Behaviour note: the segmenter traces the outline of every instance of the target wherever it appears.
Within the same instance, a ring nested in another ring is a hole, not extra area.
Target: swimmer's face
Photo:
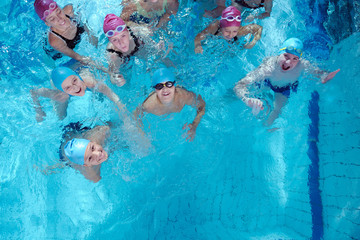
[[[159,100],[162,104],[168,104],[172,102],[173,102],[175,95],[175,87],[174,85],[171,87],[170,88],[165,86],[160,90],[155,89],[157,96]],[[162,83],[165,84],[165,82]]]
[[[125,30],[114,36],[110,38],[109,37],[109,41],[113,44],[115,48],[123,53],[125,53],[129,51],[130,39],[129,31],[126,28]]]
[[[230,26],[232,27],[227,27],[221,28],[221,32],[223,36],[226,40],[230,40],[234,38],[236,35],[237,37],[238,31],[240,27],[236,26]]]
[[[57,7],[45,20],[46,25],[52,27],[60,29],[66,29],[69,25],[70,27],[70,21],[66,16],[64,12],[61,8]]]
[[[108,155],[106,151],[104,150],[102,146],[94,142],[90,142],[87,147],[85,151],[84,160],[84,165],[87,166],[93,166],[98,165],[107,160],[108,159]]]
[[[293,54],[288,53],[284,53],[279,56],[279,64],[281,68],[282,71],[285,72],[289,71],[295,68],[299,61],[299,57]]]
[[[82,96],[85,94],[86,86],[84,82],[80,80],[78,76],[74,75],[71,75],[65,79],[61,85],[61,86],[65,93],[66,93],[73,96]]]

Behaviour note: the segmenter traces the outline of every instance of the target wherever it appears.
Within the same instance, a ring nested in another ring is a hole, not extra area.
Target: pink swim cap
[[[110,14],[106,15],[106,16],[104,20],[103,29],[103,30],[105,34],[110,30],[115,30],[118,26],[122,25],[126,25],[124,21],[119,17],[114,14]],[[114,35],[114,36],[120,33],[116,32]]]
[[[46,17],[52,13],[57,7],[57,3],[55,1],[51,0],[35,0],[34,5],[35,10],[37,14],[41,19],[41,20],[45,21]]]
[[[241,25],[241,21],[238,21],[234,18],[237,18],[241,20],[241,13],[237,8],[233,6],[228,6],[222,13],[221,19],[220,21],[220,25],[222,28],[225,27],[237,26],[238,27]],[[233,21],[227,20],[228,17],[233,17]]]

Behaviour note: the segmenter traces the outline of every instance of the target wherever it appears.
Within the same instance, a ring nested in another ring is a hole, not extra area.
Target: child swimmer
[[[253,113],[258,113],[263,107],[263,102],[257,98],[249,97],[249,92],[248,87],[254,83],[264,83],[261,85],[269,87],[274,91],[275,95],[274,109],[270,114],[265,124],[268,126],[272,125],[281,112],[282,107],[284,107],[292,91],[296,92],[299,78],[304,72],[308,72],[312,74],[320,77],[322,83],[326,83],[332,79],[341,69],[329,73],[316,67],[308,61],[301,58],[303,51],[303,42],[297,38],[290,38],[284,42],[280,50],[280,55],[264,59],[263,63],[256,69],[248,74],[235,85],[234,90],[237,96],[249,107],[253,109]]]

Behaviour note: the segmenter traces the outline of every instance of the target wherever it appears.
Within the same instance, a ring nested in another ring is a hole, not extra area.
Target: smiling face
[[[109,39],[110,42],[114,45],[115,49],[123,53],[125,53],[129,51],[130,41],[130,35],[128,30],[126,28],[125,30],[121,32],[110,38]]]
[[[61,85],[62,88],[64,92],[70,95],[75,96],[82,96],[85,94],[86,86],[84,82],[80,80],[78,76],[74,75],[70,75],[65,79]]]
[[[286,72],[291,70],[295,68],[299,61],[299,57],[293,54],[288,53],[284,53],[279,56],[279,60],[278,61],[281,68],[281,71]]]
[[[61,8],[57,7],[50,15],[46,17],[45,22],[47,26],[53,27],[59,29],[64,30],[70,26],[71,24],[69,18],[67,18],[64,12]]]
[[[175,95],[175,87],[174,85],[171,87],[170,88],[165,86],[160,90],[155,89],[157,96],[159,100],[162,104],[168,104],[173,102]],[[165,82],[162,83],[165,84]]]
[[[87,146],[84,157],[84,165],[87,166],[93,166],[98,165],[100,164],[108,159],[108,155],[106,151],[104,150],[102,146],[94,142],[90,142]]]
[[[221,32],[223,36],[226,40],[230,40],[234,38],[236,35],[237,37],[238,31],[240,27],[236,26],[231,26],[229,27],[225,27],[221,28]]]

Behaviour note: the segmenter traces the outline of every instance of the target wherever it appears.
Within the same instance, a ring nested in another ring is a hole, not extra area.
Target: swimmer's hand
[[[110,79],[111,83],[119,87],[123,86],[126,82],[126,81],[123,76],[122,74],[118,74],[114,73],[110,75]]]
[[[94,64],[93,60],[89,57],[86,57],[82,56],[80,62],[85,65],[93,65]]]
[[[38,108],[37,110],[36,108],[36,121],[38,122],[42,122],[46,116],[46,114],[43,110]]]
[[[260,110],[264,110],[263,103],[260,99],[254,98],[250,98],[245,101],[245,102],[248,107],[252,108],[252,112],[254,116],[255,115],[259,114]]]
[[[254,21],[255,17],[254,16],[250,14],[247,18],[246,16],[246,20],[245,18],[244,23],[248,23]]]
[[[252,40],[254,41],[250,41],[252,42],[246,44],[243,46],[245,49],[249,49],[253,48],[256,43],[256,41]]]
[[[341,69],[337,69],[337,70],[328,74],[325,79],[322,80],[323,85],[324,84],[331,80],[331,79],[335,77],[335,76],[340,70]]]
[[[196,54],[200,53],[203,54],[203,49],[201,45],[195,47],[195,52]]]
[[[196,128],[197,128],[194,124],[190,123],[192,124],[186,124],[188,123],[184,124],[183,129],[184,131],[187,128],[189,128],[188,132],[187,130],[187,135],[186,139],[187,141],[192,142],[194,140],[196,132]]]

